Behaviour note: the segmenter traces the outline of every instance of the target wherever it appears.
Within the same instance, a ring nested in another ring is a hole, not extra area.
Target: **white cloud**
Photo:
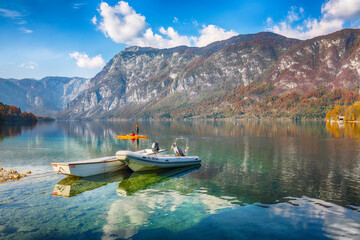
[[[139,36],[139,35],[145,28],[145,17],[135,12],[132,7],[130,7],[128,3],[121,0],[117,5],[113,7],[109,6],[106,2],[101,2],[99,10],[102,20],[99,24],[98,28],[107,36],[117,43],[125,43]]]
[[[213,42],[227,39],[233,36],[237,35],[237,33],[233,31],[226,31],[223,29],[214,25],[203,26],[203,27],[200,31],[200,37],[188,36],[179,35],[171,26],[166,29],[162,27],[159,30],[159,34],[154,33],[151,28],[147,29],[141,37],[128,41],[127,44],[145,47],[166,48],[170,48],[183,45],[188,46],[192,46],[203,47]]]
[[[97,18],[95,15],[91,20],[91,21],[95,26],[97,23]]]
[[[19,25],[23,25],[27,24],[27,21],[25,20],[26,16],[26,14],[23,14],[17,11],[0,8],[0,16],[11,19],[15,24]],[[34,31],[24,27],[19,27],[21,28],[18,28],[21,32],[26,33],[28,34],[33,32]]]
[[[73,9],[78,9],[82,6],[87,4],[86,3],[74,3],[73,5]]]
[[[28,69],[33,70],[38,67],[38,64],[35,62],[31,61],[29,62],[20,64],[18,67]]]
[[[24,33],[31,34],[29,33],[33,33],[33,30],[28,29],[24,27],[19,28],[20,31]]]
[[[342,29],[345,23],[348,21],[357,20],[360,16],[360,0],[330,0],[322,5],[321,11],[321,15],[319,19],[304,18],[304,9],[295,7],[292,7],[288,14],[287,18],[283,21],[279,23],[274,25],[272,21],[268,22],[268,30],[284,35],[288,37],[292,37],[302,39],[306,39],[321,35],[328,34],[335,31]]]
[[[203,27],[200,31],[200,37],[180,35],[175,29],[171,27],[165,28],[160,26],[158,33],[156,33],[150,28],[145,29],[146,26],[145,17],[137,13],[127,2],[121,1],[113,7],[109,6],[105,1],[100,4],[99,12],[101,17],[102,18],[98,20],[95,15],[92,19],[93,24],[97,25],[98,29],[102,31],[106,37],[110,37],[115,42],[130,45],[135,45],[143,47],[168,48],[184,45],[189,46],[197,46],[201,47],[213,42],[229,38],[237,34],[234,30],[226,31],[223,29],[214,25],[203,26]],[[179,22],[178,18],[174,17],[173,23]]]
[[[321,11],[324,16],[324,18],[329,20],[334,19],[338,19],[349,20],[353,18],[360,17],[360,0],[330,0],[323,5]]]
[[[192,19],[191,22],[195,27],[196,25],[196,27],[200,25],[198,21],[194,19]]]
[[[17,22],[17,24],[22,25],[27,24],[27,21],[23,20],[21,20]]]
[[[149,46],[157,48],[169,48],[178,46],[183,45],[187,45],[187,46],[191,45],[191,39],[188,37],[179,35],[172,27],[168,27],[168,29],[164,29],[162,26],[159,30],[159,32],[163,35],[155,34],[154,34],[151,28],[147,29],[146,31],[141,37],[128,41],[127,44],[139,46]]]
[[[2,16],[8,18],[16,19],[17,18],[23,17],[24,16],[20,13],[16,11],[0,8],[0,16]]]
[[[84,53],[74,52],[69,54],[70,57],[75,59],[77,60],[76,63],[78,67],[82,68],[93,69],[97,68],[102,67],[106,64],[100,54],[92,58],[88,58],[90,57],[86,54]]]
[[[200,30],[201,36],[197,39],[194,40],[196,46],[201,47],[205,46],[213,42],[227,39],[236,35],[238,34],[236,32],[232,30],[230,31],[226,31],[223,29],[214,25],[209,25],[207,26],[203,26],[203,29]]]
[[[304,11],[303,8],[299,8],[292,6],[290,10],[289,12],[288,10],[287,21],[291,23],[292,23],[292,22],[300,20],[300,18],[301,18]]]

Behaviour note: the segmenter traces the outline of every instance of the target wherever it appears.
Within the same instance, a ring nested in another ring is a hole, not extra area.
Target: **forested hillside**
[[[36,116],[34,114],[26,112],[21,112],[20,108],[14,106],[3,104],[1,101],[0,104],[0,122],[6,122],[10,123],[17,122],[35,122],[38,120]]]

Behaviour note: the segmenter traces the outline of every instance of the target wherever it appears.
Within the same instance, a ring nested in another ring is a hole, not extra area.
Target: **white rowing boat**
[[[111,172],[122,168],[126,165],[115,157],[117,156],[108,156],[110,157],[105,157],[87,160],[77,161],[71,162],[55,163],[51,163],[54,170],[57,174],[73,175],[77,176],[84,177]]]

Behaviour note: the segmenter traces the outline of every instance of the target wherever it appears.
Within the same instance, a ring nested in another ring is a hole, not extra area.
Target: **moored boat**
[[[162,149],[158,148],[158,145],[156,145],[156,150],[154,146],[154,149],[143,149],[135,151],[135,152],[140,153],[146,155],[151,155],[156,154],[160,155],[167,154],[167,150],[166,149]],[[133,152],[134,151],[126,150],[119,150],[121,151],[117,151],[115,155],[118,160],[124,162],[122,163],[126,164],[126,159],[128,154]]]
[[[83,177],[85,177],[105,173],[114,171],[122,168],[126,165],[115,157],[117,156],[109,156],[105,157],[87,160],[78,161],[70,162],[55,163],[51,163],[54,170],[57,174],[72,175]]]
[[[161,169],[165,168],[184,167],[188,166],[197,165],[201,163],[201,159],[197,156],[179,156],[164,154],[157,154],[147,155],[143,153],[135,152],[130,152],[127,156],[125,161],[131,170],[135,172],[139,171],[143,171]]]
[[[187,138],[177,138],[174,143],[172,147],[174,151],[175,155],[170,155],[165,152],[160,152],[159,144],[154,142],[151,149],[146,149],[142,151],[132,152],[128,153],[124,162],[128,165],[129,168],[135,172],[161,169],[172,168],[185,167],[189,166],[198,165],[202,162],[199,156],[188,156],[184,154],[180,148],[176,146],[176,141],[182,139],[186,139],[186,145],[185,152],[187,155],[189,146],[189,142]],[[153,153],[149,153],[150,150]]]

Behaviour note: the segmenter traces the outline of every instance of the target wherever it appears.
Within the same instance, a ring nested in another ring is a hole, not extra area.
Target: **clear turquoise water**
[[[140,122],[140,130],[150,138],[139,142],[140,148],[149,147],[153,141],[159,142],[161,147],[169,149],[176,136],[188,137],[190,146],[189,154],[201,156],[202,162],[201,167],[178,169],[160,172],[135,173],[125,170],[109,174],[79,179],[54,174],[50,163],[113,155],[119,149],[136,149],[136,143],[116,139],[116,134],[128,134],[134,127],[136,122],[59,122],[30,126],[0,126],[0,167],[24,173],[29,170],[33,173],[18,181],[10,181],[0,184],[0,239],[360,239],[360,148],[359,131],[356,125],[347,126],[327,125],[323,122],[284,122],[262,121],[214,122],[195,121],[181,122]]]

